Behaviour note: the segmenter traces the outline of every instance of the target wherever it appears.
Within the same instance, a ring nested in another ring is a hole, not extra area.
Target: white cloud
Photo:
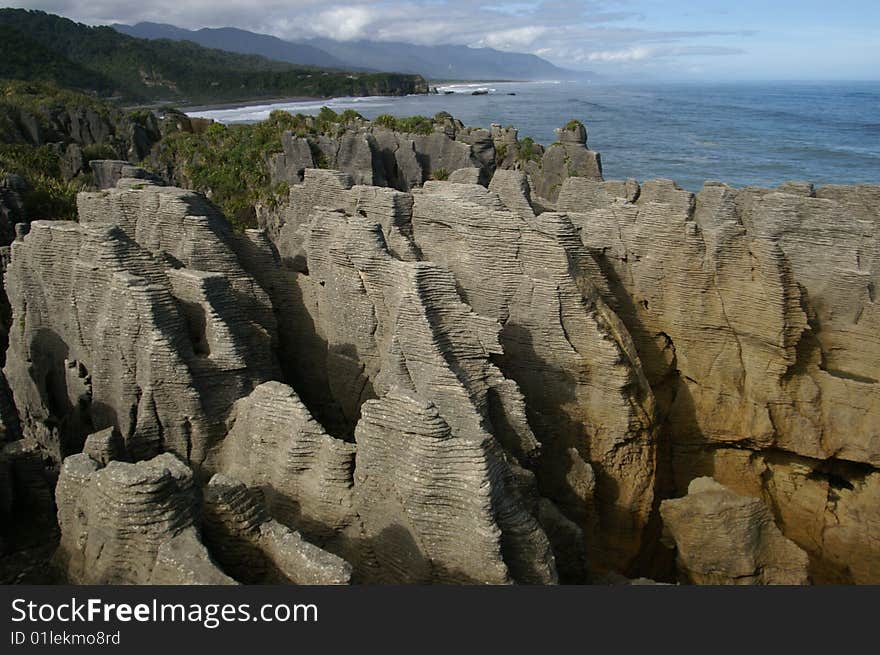
[[[372,10],[365,7],[342,6],[322,11],[310,21],[311,27],[317,35],[343,41],[364,38],[368,35],[366,28],[375,20],[375,14]]]
[[[483,45],[494,48],[510,50],[523,49],[530,48],[538,39],[547,34],[550,28],[539,26],[529,26],[488,33],[483,38],[478,41],[478,45]]]
[[[739,40],[747,33],[740,31],[646,29],[631,0],[545,0],[538,2],[493,0],[481,6],[469,0],[273,0],[186,0],[149,0],[137,3],[124,0],[26,0],[12,5],[43,9],[91,24],[148,21],[168,23],[187,28],[232,26],[293,40],[314,37],[326,37],[342,40],[368,39],[382,41],[402,41],[424,45],[448,44],[498,48],[502,50],[534,53],[564,67],[580,67],[611,71],[670,56],[734,54],[741,51],[722,42],[730,37]]]
[[[607,50],[587,53],[584,59],[593,62],[631,62],[644,60],[654,55],[657,49],[646,47],[633,47],[621,50]]]

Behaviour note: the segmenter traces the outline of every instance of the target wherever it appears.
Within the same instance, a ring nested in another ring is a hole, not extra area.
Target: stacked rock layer
[[[288,134],[273,173],[292,182],[289,204],[263,216],[266,229],[237,234],[205,198],[121,167],[116,187],[79,195],[79,222],[35,222],[13,242],[5,282],[13,317],[4,369],[29,457],[4,457],[0,474],[37,482],[2,485],[3,513],[13,512],[17,493],[56,513],[62,536],[57,559],[72,581],[92,583],[245,582],[323,583],[556,583],[645,575],[698,583],[880,582],[880,313],[874,296],[880,279],[880,186],[822,187],[793,183],[773,190],[708,184],[696,195],[667,182],[602,181],[599,157],[587,150],[582,126],[567,126],[536,169],[488,166],[486,153],[513,138],[504,131],[468,131],[451,122],[446,133],[406,136],[376,126],[329,145],[324,154],[346,172],[314,169],[314,151]],[[60,468],[52,509],[51,479],[24,465],[44,459]],[[579,161],[582,176],[552,176],[556,156]],[[449,181],[425,181],[424,155],[431,152],[431,167],[455,170]]]

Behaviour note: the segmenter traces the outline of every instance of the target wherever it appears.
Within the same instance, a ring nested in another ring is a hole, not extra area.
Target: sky
[[[425,0],[406,2],[396,0],[139,0],[40,0],[10,5],[48,11],[90,24],[158,22],[189,28],[232,26],[293,40],[319,36],[345,40],[365,39],[430,44],[455,44],[537,54],[560,66],[624,79],[801,80],[880,80],[880,0],[599,0],[526,2],[518,0]]]

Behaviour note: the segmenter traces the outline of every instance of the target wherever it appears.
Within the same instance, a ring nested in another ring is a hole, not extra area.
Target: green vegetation
[[[82,149],[83,157],[86,163],[90,162],[94,160],[113,159],[119,158],[116,152],[111,146],[105,144],[92,144]]]
[[[298,66],[254,56],[209,49],[188,41],[152,40],[137,39],[117,32],[109,27],[90,27],[45,12],[0,8],[0,78],[48,81],[105,96],[117,96],[130,101],[167,100],[198,102],[286,96],[311,96],[404,94],[426,91],[428,87],[421,76],[390,73],[350,73]]]
[[[585,128],[582,122],[576,119],[572,119],[565,125],[563,129],[567,131],[572,131],[581,128]]]
[[[534,141],[531,137],[524,137],[519,143],[518,151],[516,155],[516,161],[521,164],[524,164],[529,161],[540,161],[540,157]]]
[[[62,88],[52,83],[37,81],[0,80],[0,141],[9,141],[20,114],[26,112],[46,122],[51,114],[73,110],[91,110],[107,120],[113,114],[118,117],[122,117],[122,112],[106,102],[74,91]]]
[[[75,113],[84,117],[90,112],[110,126],[125,123],[125,113],[104,101],[44,82],[0,81],[0,175],[13,174],[23,177],[29,186],[23,196],[24,208],[28,219],[76,219],[76,194],[91,182],[89,173],[79,175],[70,180],[63,170],[64,154],[68,144],[73,142],[67,123]],[[89,144],[82,148],[83,164],[95,159],[117,158],[119,154],[110,143]],[[33,144],[34,131],[59,144]]]
[[[506,158],[508,151],[508,143],[499,143],[501,144],[496,144],[495,149],[496,157],[496,161],[501,162]]]
[[[0,24],[0,76],[12,79],[51,82],[74,88],[111,91],[113,87],[112,82],[101,74],[74,63],[62,55],[44,46],[11,27]]]
[[[430,135],[434,130],[434,119],[423,116],[415,116],[404,118],[400,118],[387,114],[382,114],[373,121],[374,124],[396,131],[415,134]]]
[[[0,144],[0,177],[10,174],[15,174],[25,178],[29,186],[22,198],[26,216],[30,219],[53,219],[76,220],[76,194],[84,188],[84,183],[79,180],[64,181],[61,176],[60,165],[61,156],[58,150],[50,146],[34,147],[22,144]]]
[[[254,227],[252,207],[257,203],[274,203],[287,189],[271,185],[267,162],[271,154],[282,151],[282,135],[284,131],[301,132],[312,118],[300,115],[294,116],[284,111],[274,111],[266,121],[249,125],[223,125],[216,122],[201,134],[178,132],[166,136],[157,149],[159,170],[175,170],[187,185],[209,194],[213,202],[219,206],[236,228]]]
[[[156,151],[154,167],[161,176],[174,172],[175,182],[209,194],[213,202],[219,206],[238,230],[254,226],[253,206],[257,203],[272,205],[286,194],[287,189],[271,186],[268,163],[272,155],[282,151],[282,134],[286,131],[307,139],[316,167],[326,168],[328,163],[315,138],[321,134],[337,136],[348,127],[364,119],[357,111],[349,110],[339,113],[323,106],[316,116],[295,115],[275,110],[266,121],[248,125],[212,125],[202,133],[176,132],[165,136]],[[434,119],[422,116],[399,118],[386,114],[374,119],[373,124],[408,133],[429,134],[434,130]],[[444,180],[448,178],[447,170],[439,169],[433,173],[433,179]]]
[[[365,120],[363,116],[353,109],[348,109],[339,114],[328,107],[324,106],[320,110],[318,114],[313,121],[307,116],[300,114],[293,116],[294,120],[299,127],[297,131],[299,136],[304,136],[308,134],[323,133],[331,133],[338,132],[340,127],[349,126],[358,122]]]
[[[366,119],[353,109],[338,113],[325,106],[314,116],[274,111],[266,121],[254,124],[225,125],[192,119],[169,107],[157,112],[141,108],[126,112],[106,100],[60,88],[47,82],[0,81],[0,175],[18,174],[30,185],[23,198],[28,219],[76,219],[76,194],[93,183],[88,164],[91,160],[123,158],[131,145],[131,127],[138,124],[148,132],[154,149],[140,164],[175,184],[204,192],[224,213],[236,229],[255,226],[255,204],[274,206],[287,196],[288,184],[272,184],[269,165],[273,155],[283,151],[282,135],[288,131],[307,140],[316,166],[324,169],[330,164],[319,146],[319,135],[338,137],[347,129],[357,128]],[[385,114],[372,122],[400,132],[414,134],[432,134],[437,124],[453,118],[442,112],[433,118],[418,116],[399,118]],[[85,143],[70,121],[93,124],[99,118],[103,141],[91,144],[91,129]],[[445,168],[434,170],[432,179],[447,180],[450,174]],[[533,145],[529,138],[522,145],[527,154]],[[73,143],[82,149],[70,148]]]

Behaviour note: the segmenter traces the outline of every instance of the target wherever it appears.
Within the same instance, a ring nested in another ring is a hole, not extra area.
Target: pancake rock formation
[[[229,244],[233,237],[226,222],[196,194],[169,187],[139,185],[79,196],[80,223],[40,221],[32,223],[28,235],[12,244],[13,258],[5,280],[14,318],[5,367],[25,435],[59,458],[81,451],[87,434],[111,426],[119,430],[132,457],[145,458],[168,450],[195,464],[202,462],[212,444],[224,436],[224,417],[233,401],[259,383],[277,375],[277,364],[270,345],[274,337],[274,315],[267,295],[239,263]]]
[[[691,479],[707,474],[739,493],[763,498],[774,511],[784,533],[811,555],[811,573],[822,582],[865,582],[878,579],[877,512],[866,509],[877,495],[880,448],[880,329],[880,313],[874,292],[880,280],[880,186],[824,187],[792,183],[775,190],[748,188],[740,190],[710,182],[696,195],[665,179],[645,183],[599,182],[573,178],[564,182],[557,209],[566,211],[611,284],[611,302],[630,331],[657,401],[670,453],[666,495],[683,495]]]
[[[703,477],[691,481],[687,497],[661,502],[661,509],[664,525],[676,546],[679,574],[688,582],[699,584],[748,585],[761,584],[799,585],[808,583],[808,556],[794,542],[784,537],[775,524],[771,513],[761,500],[737,495],[711,479]]]
[[[16,180],[2,186],[4,287],[11,312],[0,396],[5,445],[0,456],[1,548],[21,549],[25,532],[41,535],[66,580],[84,583],[552,583],[645,580],[743,584],[880,583],[880,312],[875,298],[880,276],[880,186],[745,188],[708,183],[695,195],[668,181],[603,181],[599,156],[586,148],[586,129],[575,120],[558,131],[558,142],[544,149],[510,128],[470,129],[444,114],[427,124],[353,120],[326,133],[284,134],[281,152],[267,160],[272,181],[290,184],[286,203],[258,211],[261,228],[237,232],[203,195],[169,185],[120,160],[94,163],[103,189],[78,194],[78,222],[21,220]]]
[[[58,555],[65,562],[69,580],[83,584],[234,584],[233,580],[217,568],[199,539],[195,526],[198,519],[197,489],[190,469],[172,454],[166,453],[135,464],[113,461],[103,467],[84,453],[68,457],[63,463],[56,490],[59,524],[62,534]]]

